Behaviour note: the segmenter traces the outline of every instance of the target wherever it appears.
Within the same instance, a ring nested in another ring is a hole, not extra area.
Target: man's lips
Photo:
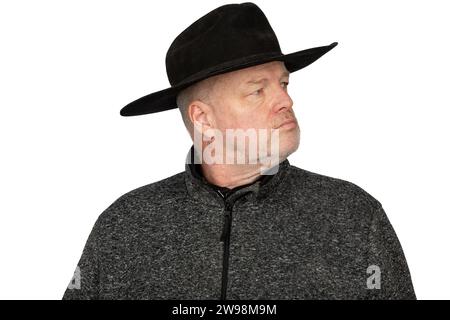
[[[297,121],[294,119],[288,119],[283,122],[278,126],[274,129],[279,129],[284,128],[293,127],[297,126]]]

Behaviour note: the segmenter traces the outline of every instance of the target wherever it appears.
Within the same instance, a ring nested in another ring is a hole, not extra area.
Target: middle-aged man
[[[177,36],[166,54],[166,68],[171,87],[145,96],[129,104],[120,111],[123,116],[135,116],[179,108],[185,125],[194,143],[187,154],[185,171],[160,181],[140,187],[121,196],[99,216],[88,239],[74,276],[64,295],[63,299],[416,299],[407,264],[401,246],[380,202],[353,183],[311,172],[291,165],[286,158],[299,147],[300,131],[287,88],[290,74],[312,63],[337,45],[336,43],[283,55],[276,36],[263,12],[253,2],[221,6],[201,17]],[[231,143],[244,131],[245,143]]]

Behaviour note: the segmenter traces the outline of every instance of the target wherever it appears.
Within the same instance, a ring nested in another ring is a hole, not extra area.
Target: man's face
[[[211,99],[213,105],[212,112],[213,126],[223,132],[225,137],[225,129],[279,129],[279,159],[284,159],[298,148],[300,139],[300,129],[292,108],[293,102],[287,91],[287,85],[289,81],[289,74],[283,62],[276,61],[227,73],[220,76],[220,81],[215,85]],[[268,134],[267,140],[270,140],[270,131],[266,130]]]

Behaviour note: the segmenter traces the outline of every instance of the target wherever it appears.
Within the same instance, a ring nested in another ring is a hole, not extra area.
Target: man
[[[291,165],[287,159],[299,146],[300,130],[287,89],[290,74],[314,62],[338,44],[304,50],[286,55],[282,54],[276,36],[262,11],[253,3],[224,5],[206,14],[191,25],[174,40],[166,55],[166,66],[171,87],[145,96],[129,104],[120,111],[124,117],[158,112],[179,107],[186,127],[194,143],[187,155],[185,171],[163,180],[130,191],[111,204],[98,218],[89,237],[73,278],[64,295],[63,299],[416,299],[406,261],[401,246],[380,202],[355,184],[308,171]],[[243,132],[247,143],[239,144],[230,143]]]

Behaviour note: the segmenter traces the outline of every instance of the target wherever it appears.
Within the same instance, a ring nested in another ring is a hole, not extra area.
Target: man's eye
[[[287,88],[287,87],[289,83],[290,82],[282,82],[283,85],[284,83],[284,87]]]
[[[262,91],[263,89],[262,88],[258,90],[253,92],[252,95],[259,95]]]

